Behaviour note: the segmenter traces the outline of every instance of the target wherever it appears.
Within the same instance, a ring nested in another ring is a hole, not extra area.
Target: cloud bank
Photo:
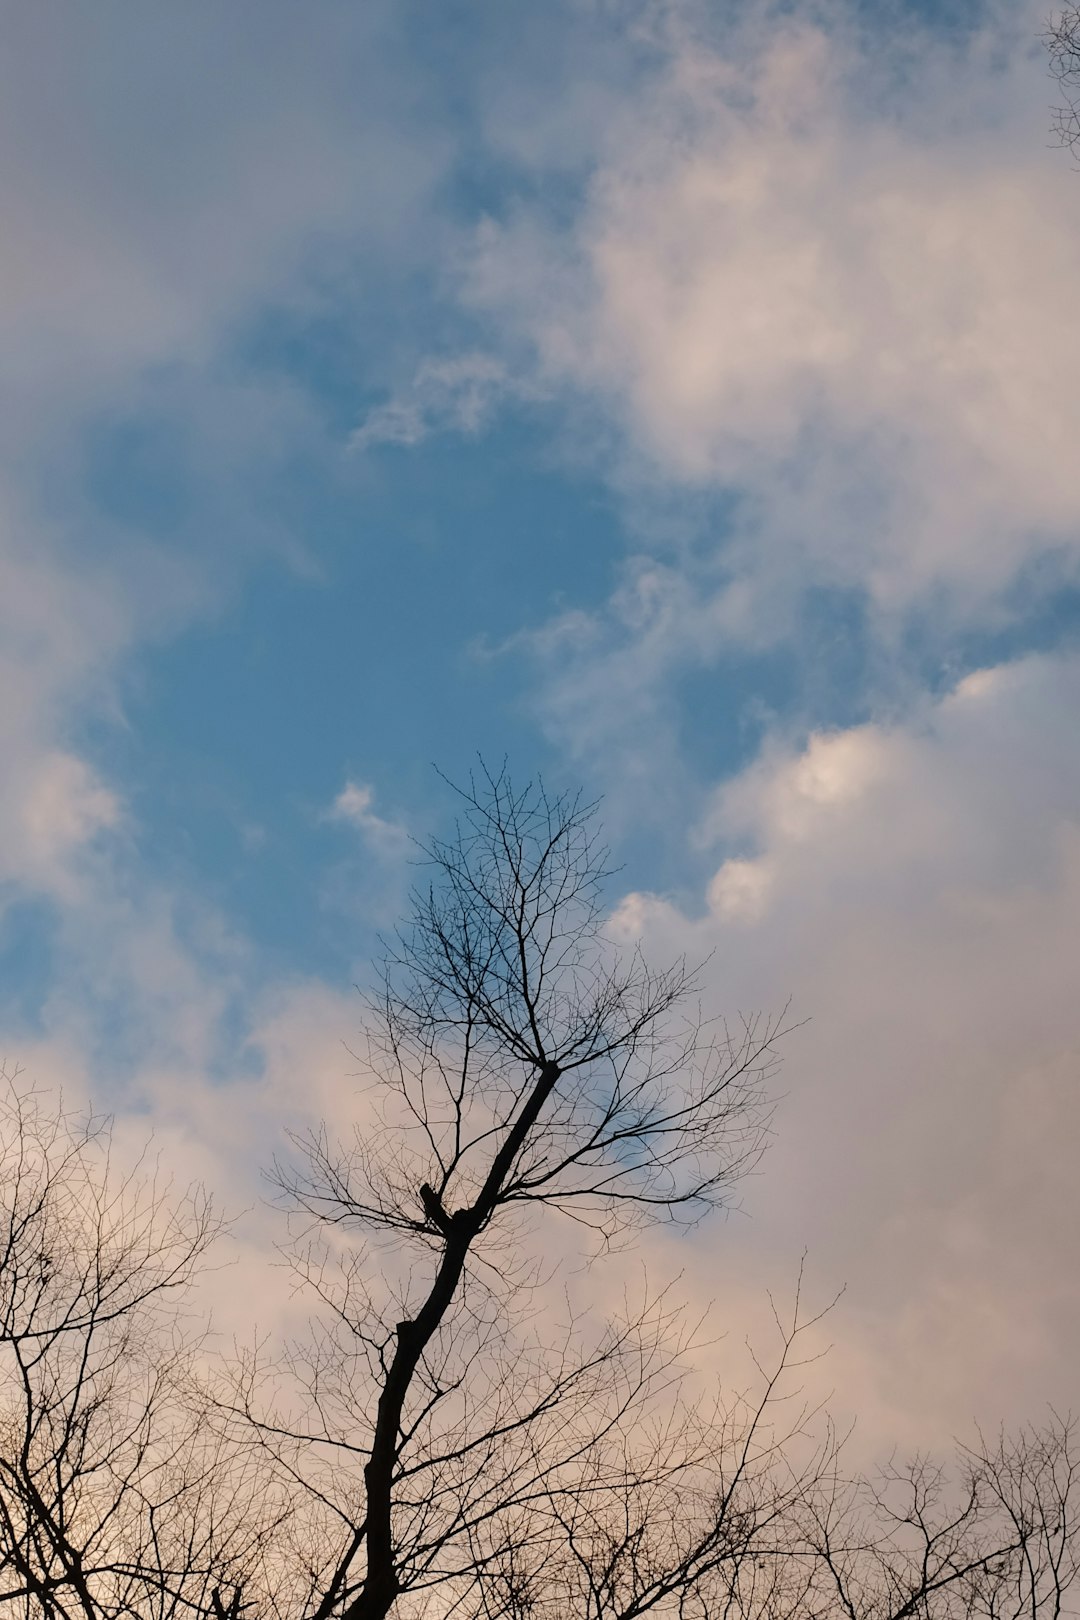
[[[662,956],[678,949],[705,963],[709,1006],[774,1006],[780,986],[810,1023],[791,1037],[776,1141],[744,1202],[752,1220],[728,1228],[729,1258],[700,1261],[698,1288],[726,1277],[741,1297],[768,1282],[782,1294],[804,1245],[819,1287],[849,1286],[830,1328],[838,1346],[823,1373],[880,1444],[891,1431],[922,1443],[970,1421],[1035,1411],[1045,1399],[1069,1404],[1080,1307],[1071,1257],[1080,1209],[1070,1150],[1080,1124],[1080,1003],[1075,992],[1080,946],[1080,768],[1074,747],[1080,661],[1038,658],[974,675],[903,722],[814,735],[802,749],[777,746],[719,791],[703,834],[720,851],[702,915],[690,915],[657,896],[630,894],[615,913],[614,930]]]
[[[857,587],[885,615],[924,610],[938,592],[961,621],[994,611],[1035,564],[1049,565],[1056,580],[1076,570],[1080,496],[1072,473],[1080,335],[1071,310],[1080,261],[1074,175],[1046,151],[1045,89],[1034,9],[987,10],[982,27],[960,42],[907,21],[903,31],[832,8],[754,8],[708,39],[678,12],[664,67],[606,131],[588,189],[569,228],[527,205],[480,230],[469,294],[533,348],[541,374],[618,431],[616,474],[632,500],[650,483],[690,496],[725,490],[737,504],[722,540],[730,603],[724,629],[758,635],[773,602],[814,586]]]

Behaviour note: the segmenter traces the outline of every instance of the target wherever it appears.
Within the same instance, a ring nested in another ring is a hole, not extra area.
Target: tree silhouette
[[[427,871],[368,1006],[367,1088],[345,1142],[321,1127],[297,1137],[274,1179],[295,1223],[289,1257],[312,1305],[310,1331],[274,1355],[262,1343],[215,1361],[186,1324],[187,1291],[220,1224],[198,1188],[173,1199],[144,1168],[125,1174],[110,1160],[109,1131],[11,1083],[0,1107],[0,1615],[26,1620],[632,1620],[1035,1620],[1061,1614],[1076,1573],[1078,1485],[1068,1418],[961,1448],[950,1472],[926,1459],[891,1464],[876,1478],[850,1477],[827,1415],[802,1402],[799,1370],[814,1353],[814,1311],[774,1311],[777,1347],[746,1391],[711,1393],[692,1367],[701,1332],[664,1288],[609,1298],[610,1256],[648,1223],[696,1223],[717,1208],[761,1151],[768,1120],[767,1082],[784,1022],[753,1015],[732,1027],[701,1015],[694,972],[681,963],[658,970],[608,937],[602,891],[607,865],[592,806],[496,775],[469,783],[454,836],[427,849]]]
[[[693,1334],[665,1292],[630,1303],[598,1330],[552,1287],[561,1265],[588,1251],[594,1275],[643,1222],[696,1223],[721,1203],[761,1151],[767,1120],[767,1082],[784,1022],[754,1015],[733,1026],[700,1016],[695,975],[683,962],[658,970],[611,942],[601,896],[608,865],[591,804],[484,773],[464,790],[455,835],[426,849],[427,881],[413,892],[411,916],[388,947],[380,992],[370,1000],[365,1068],[373,1078],[355,1134],[341,1143],[322,1128],[296,1140],[300,1161],[277,1169],[278,1188],[305,1223],[294,1256],[301,1277],[328,1309],[316,1338],[289,1358],[292,1398],[282,1409],[266,1398],[276,1374],[252,1357],[236,1372],[224,1407],[315,1504],[327,1566],[310,1570],[311,1620],[381,1620],[392,1612],[476,1620],[630,1620],[638,1615],[779,1617],[1004,1614],[1023,1565],[1042,1604],[1071,1578],[1073,1531],[1068,1424],[960,1459],[957,1500],[927,1464],[871,1484],[843,1480],[841,1447],[822,1415],[806,1411],[792,1389],[815,1318],[796,1303],[756,1388],[728,1400],[707,1400],[685,1376]]]
[[[1050,20],[1045,36],[1050,58],[1051,71],[1063,91],[1063,101],[1053,108],[1053,131],[1061,144],[1075,151],[1080,147],[1080,103],[1077,98],[1080,87],[1080,6],[1070,5]]]
[[[117,1620],[239,1615],[239,1591],[277,1520],[272,1489],[254,1490],[248,1458],[199,1422],[189,1394],[197,1340],[186,1333],[182,1310],[191,1282],[221,1224],[198,1188],[171,1203],[144,1167],[121,1173],[112,1161],[108,1120],[83,1118],[7,1076],[0,1094],[0,1611],[32,1620]]]

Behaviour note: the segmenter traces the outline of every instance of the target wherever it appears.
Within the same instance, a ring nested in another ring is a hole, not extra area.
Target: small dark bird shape
[[[451,1219],[445,1209],[439,1196],[429,1184],[425,1183],[420,1187],[419,1197],[428,1220],[444,1235],[448,1235],[451,1228]]]

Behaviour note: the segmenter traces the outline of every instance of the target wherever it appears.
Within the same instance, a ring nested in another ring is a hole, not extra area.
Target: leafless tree
[[[172,1204],[143,1168],[120,1174],[112,1161],[107,1121],[80,1118],[5,1075],[0,1093],[0,1613],[36,1620],[106,1620],[239,1615],[241,1586],[270,1527],[266,1500],[253,1512],[247,1459],[225,1456],[219,1438],[197,1422],[185,1394],[195,1342],[183,1332],[182,1303],[194,1272],[220,1228],[211,1205],[196,1189]]]
[[[962,1460],[953,1490],[925,1464],[876,1486],[844,1479],[841,1448],[822,1417],[800,1406],[796,1387],[810,1320],[797,1307],[754,1391],[712,1404],[686,1376],[692,1334],[664,1294],[643,1297],[595,1331],[554,1288],[562,1260],[589,1250],[596,1279],[608,1253],[644,1221],[695,1222],[721,1203],[763,1147],[767,1085],[783,1023],[755,1015],[732,1028],[699,1016],[695,975],[682,963],[658,972],[608,937],[601,894],[606,867],[592,806],[497,775],[469,784],[455,835],[427,850],[429,881],[414,892],[411,918],[389,947],[380,993],[371,999],[365,1069],[374,1078],[353,1138],[339,1143],[323,1128],[299,1139],[300,1162],[278,1167],[277,1185],[304,1223],[294,1255],[300,1277],[326,1308],[317,1331],[276,1369],[251,1356],[235,1368],[219,1409],[244,1423],[255,1447],[310,1503],[313,1528],[300,1584],[267,1600],[281,1620],[382,1620],[392,1612],[447,1620],[628,1620],[643,1615],[766,1620],[1020,1614],[1008,1602],[1027,1568],[1034,1614],[1049,1614],[1071,1578],[1074,1525],[1067,1425]]]
[[[372,998],[355,1132],[339,1142],[324,1127],[298,1137],[275,1179],[295,1223],[288,1255],[313,1306],[311,1332],[274,1355],[260,1345],[214,1364],[184,1323],[185,1292],[219,1225],[202,1194],[165,1198],[145,1169],[118,1175],[103,1122],[79,1120],[14,1084],[0,1105],[0,1613],[21,1620],[618,1620],[1036,1620],[1064,1614],[1078,1555],[1077,1468],[1067,1419],[961,1450],[950,1473],[922,1458],[871,1479],[848,1476],[842,1440],[798,1392],[819,1319],[796,1299],[789,1315],[775,1311],[776,1347],[744,1392],[711,1396],[694,1359],[706,1328],[687,1320],[665,1289],[611,1294],[612,1256],[644,1222],[695,1223],[717,1207],[760,1153],[768,1120],[767,1083],[784,1022],[751,1016],[732,1028],[699,1015],[695,974],[682,963],[658,972],[611,939],[601,896],[606,864],[591,806],[495,775],[468,787],[455,836],[428,849],[429,869]]]
[[[924,1458],[886,1468],[877,1481],[834,1482],[830,1491],[814,1491],[806,1540],[816,1584],[826,1600],[826,1611],[864,1620],[960,1620],[975,1616],[1004,1620],[1064,1614],[1068,1593],[1077,1573],[1077,1501],[1080,1485],[1071,1421],[1054,1417],[1046,1427],[960,1449],[952,1475]]]
[[[435,880],[415,892],[413,914],[390,948],[381,992],[372,1000],[367,1057],[379,1087],[353,1140],[342,1146],[320,1131],[303,1140],[305,1166],[279,1175],[292,1204],[337,1238],[310,1238],[297,1257],[303,1274],[332,1310],[331,1324],[291,1363],[308,1421],[257,1418],[258,1366],[246,1365],[232,1407],[259,1422],[261,1441],[340,1522],[340,1552],[314,1615],[385,1616],[399,1600],[440,1589],[451,1607],[491,1601],[485,1577],[511,1543],[522,1556],[551,1533],[553,1501],[586,1485],[586,1476],[672,1380],[672,1316],[663,1299],[645,1300],[590,1341],[568,1301],[561,1322],[545,1322],[536,1297],[552,1283],[528,1230],[565,1247],[568,1231],[582,1230],[595,1246],[613,1245],[640,1220],[696,1221],[719,1201],[760,1151],[765,1120],[763,1084],[780,1026],[757,1017],[732,1030],[685,1015],[696,986],[685,965],[654,973],[636,952],[619,955],[604,932],[601,888],[606,869],[590,806],[531,787],[519,793],[500,775],[466,791],[456,836],[428,851]],[[688,1421],[671,1419],[664,1446],[690,1461],[702,1444]],[[383,1298],[376,1298],[366,1260],[348,1245],[357,1230],[381,1250]]]
[[[1061,144],[1075,151],[1080,148],[1080,18],[1080,6],[1071,5],[1052,17],[1047,27],[1045,38],[1049,52],[1051,71],[1061,88],[1064,100],[1053,108],[1053,132]]]

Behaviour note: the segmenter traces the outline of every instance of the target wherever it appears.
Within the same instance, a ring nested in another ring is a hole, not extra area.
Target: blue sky
[[[261,3],[27,8],[7,21],[1,66],[0,668],[6,779],[0,793],[0,1048],[33,1075],[145,1118],[212,1180],[259,1095],[259,1145],[273,1151],[273,1113],[341,1094],[355,983],[408,888],[410,841],[443,825],[449,799],[432,766],[461,776],[477,754],[598,793],[621,872],[611,896],[617,926],[654,947],[706,957],[719,1004],[794,1005],[815,1022],[796,1047],[778,1145],[731,1248],[731,1292],[788,1272],[804,1241],[853,1300],[845,1374],[880,1421],[921,1435],[955,1419],[974,1342],[1002,1341],[974,1383],[989,1407],[1060,1394],[1065,1326],[1080,1321],[1060,1245],[1025,1263],[1038,1233],[1076,1222],[1061,1120],[1077,1121],[1078,998],[1068,965],[1078,928],[1080,483],[1076,480],[1080,178],[1049,141],[1041,9],[1018,4],[668,3],[305,6]],[[1043,1201],[1001,1231],[1019,1141]],[[909,1346],[928,1337],[954,1372],[930,1389]]]

